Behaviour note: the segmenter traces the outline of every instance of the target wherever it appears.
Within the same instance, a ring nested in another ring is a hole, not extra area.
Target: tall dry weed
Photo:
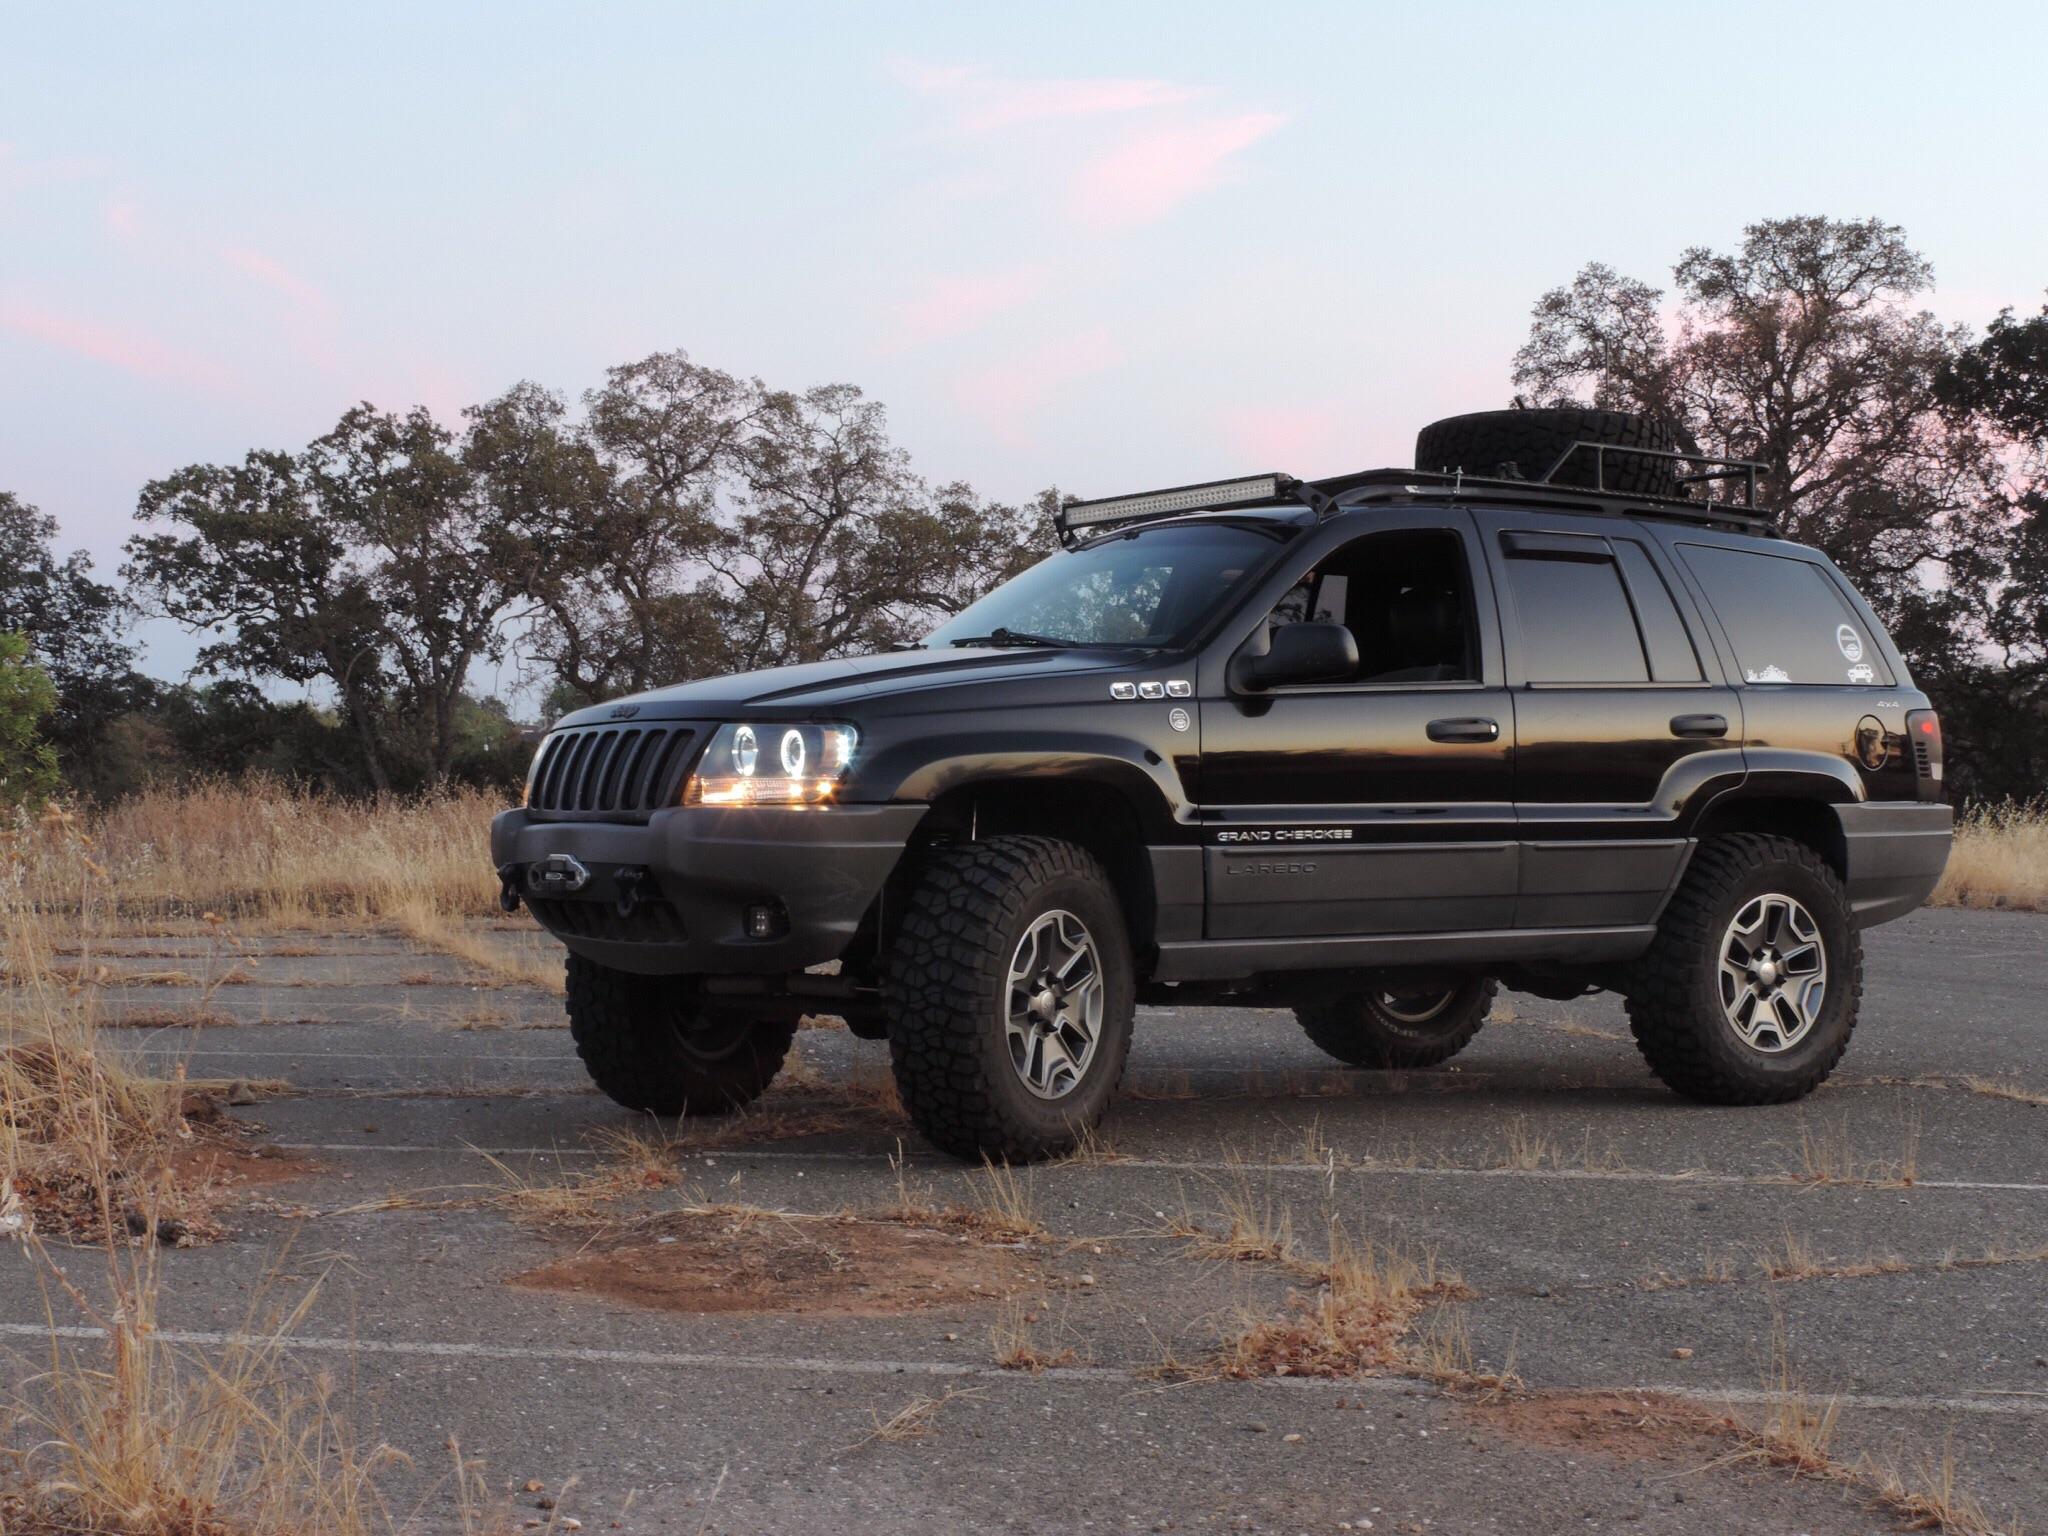
[[[2048,795],[2026,800],[1973,806],[1959,818],[1953,848],[1941,881],[1930,900],[1932,905],[2048,911]]]
[[[80,834],[91,838],[107,901],[119,917],[197,918],[210,911],[238,924],[300,925],[337,917],[382,921],[405,911],[461,916],[494,913],[497,890],[488,855],[488,823],[505,802],[482,790],[454,789],[422,796],[356,800],[258,778],[147,789],[86,816],[70,812],[19,825],[7,834],[20,894],[42,909],[77,911],[78,894],[72,843]]]

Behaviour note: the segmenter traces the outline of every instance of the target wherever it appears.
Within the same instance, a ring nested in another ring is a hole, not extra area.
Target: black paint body
[[[637,813],[504,812],[493,825],[493,858],[512,885],[548,855],[571,854],[592,876],[575,898],[533,900],[537,915],[573,949],[620,968],[708,976],[784,976],[835,958],[849,977],[871,976],[921,845],[1014,829],[1068,836],[1097,852],[1118,882],[1148,982],[1215,981],[1391,967],[1598,969],[1640,954],[1699,837],[1718,831],[1778,831],[1815,844],[1838,869],[1865,924],[1900,916],[1926,899],[1947,857],[1951,817],[1908,742],[1908,712],[1930,708],[1875,618],[1824,557],[1796,545],[1651,518],[1421,496],[1412,503],[1272,515],[1289,535],[1187,645],[1175,652],[986,648],[888,653],[685,684],[567,717],[558,732],[630,731],[686,721],[696,754],[720,722],[851,722],[861,737],[837,803],[820,809],[716,809],[675,804]],[[1303,575],[1362,535],[1407,532],[1454,537],[1462,554],[1471,629],[1467,680],[1233,688],[1231,659],[1261,641],[1269,612]],[[1860,626],[1879,684],[1745,682],[1736,649],[1680,545],[1761,550],[1814,565]],[[1579,581],[1574,571],[1510,567],[1517,559],[1618,561],[1656,665],[1672,676],[1552,684],[1530,674],[1550,636],[1531,636],[1516,593],[1538,580]],[[772,937],[748,937],[742,913],[768,902],[788,918]],[[1186,697],[1112,698],[1111,684],[1187,683]]]

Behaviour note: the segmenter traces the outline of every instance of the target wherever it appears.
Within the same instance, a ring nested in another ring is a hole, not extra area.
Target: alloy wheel
[[[1817,923],[1802,904],[1790,896],[1772,892],[1752,899],[1739,910],[1724,935],[1718,969],[1719,996],[1729,1026],[1746,1046],[1768,1055],[1791,1050],[1812,1031],[1819,1019],[1829,981],[1826,948]]]
[[[1028,1091],[1047,1100],[1063,1098],[1081,1083],[1096,1053],[1104,1015],[1105,999],[1100,953],[1095,939],[1079,917],[1063,909],[1044,913],[1030,924],[1017,945],[1008,971],[1006,1039],[1013,1067]]]

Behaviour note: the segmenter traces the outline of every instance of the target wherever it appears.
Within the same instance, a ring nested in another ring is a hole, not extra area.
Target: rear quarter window
[[[1852,609],[1828,572],[1813,561],[1715,546],[1683,544],[1679,550],[1721,622],[1746,682],[1836,685],[1892,685],[1895,681],[1863,619]]]

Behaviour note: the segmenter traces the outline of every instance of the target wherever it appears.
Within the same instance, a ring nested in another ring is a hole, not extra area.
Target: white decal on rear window
[[[1854,628],[1846,623],[1837,628],[1836,635],[1838,647],[1845,658],[1852,663],[1861,661],[1863,654],[1863,644],[1860,636]]]
[[[1789,683],[1792,679],[1784,669],[1775,664],[1767,664],[1759,669],[1745,671],[1746,681],[1754,683]]]
[[[1876,680],[1875,669],[1867,662],[1850,667],[1847,674],[1850,682],[1858,684],[1874,684]]]

